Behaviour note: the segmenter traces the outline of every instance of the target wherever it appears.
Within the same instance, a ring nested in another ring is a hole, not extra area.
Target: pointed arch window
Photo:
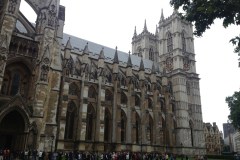
[[[78,87],[75,83],[71,83],[69,87],[69,95],[77,95],[78,91]]]
[[[147,129],[147,139],[151,144],[153,141],[153,121],[150,115],[149,116],[149,117]]]
[[[155,61],[154,60],[154,55],[153,48],[150,48],[149,53],[149,60]]]
[[[185,52],[186,52],[186,41],[185,37],[184,32],[181,33],[182,41],[182,51]]]
[[[86,124],[87,122],[86,127],[86,140],[90,140],[89,141],[93,140],[94,128],[95,124],[94,121],[95,117],[94,119],[95,113],[92,105],[88,105],[87,113],[87,117]]]
[[[16,95],[19,89],[20,85],[20,74],[17,72],[15,72],[13,76],[12,84],[11,85],[11,90],[10,94],[11,96]]]
[[[75,124],[76,110],[76,106],[74,102],[72,101],[71,100],[68,104],[66,118],[65,133],[65,137],[63,138],[68,139],[73,139],[74,137],[74,128]]]
[[[120,123],[121,127],[121,142],[125,142],[126,140],[126,119],[127,121],[126,116],[123,110],[121,112],[121,125]]]
[[[169,32],[167,35],[167,52],[172,52],[173,50],[173,43],[172,34]]]

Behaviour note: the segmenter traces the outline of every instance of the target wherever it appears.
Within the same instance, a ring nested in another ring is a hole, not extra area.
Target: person
[[[188,156],[186,154],[186,160],[188,160]]]
[[[4,150],[0,149],[0,160],[3,160],[3,151]]]

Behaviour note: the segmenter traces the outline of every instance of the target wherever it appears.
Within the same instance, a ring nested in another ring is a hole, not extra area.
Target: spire
[[[161,15],[159,23],[163,22],[164,20],[163,8],[162,10],[161,8]]]
[[[127,63],[127,67],[132,67],[132,63],[130,53],[130,52],[129,50],[129,55]]]
[[[156,73],[155,64],[155,62],[153,60],[152,69],[151,73],[154,74]]]
[[[146,18],[145,20],[144,27],[144,31],[147,31]]]
[[[139,71],[145,71],[143,60],[141,57],[140,68],[139,66]]]
[[[156,28],[155,35],[158,35],[158,28],[156,24]]]
[[[136,27],[135,25],[134,33],[134,37],[137,36]]]
[[[101,49],[103,50],[101,50],[99,55],[99,59],[105,59],[104,52],[104,48]]]
[[[84,48],[83,53],[84,54],[89,54],[88,43],[88,41]]]
[[[119,64],[118,56],[117,47],[116,45],[115,55],[114,56],[113,63],[115,63]]]
[[[72,48],[70,40],[71,40],[71,39],[70,36],[65,47],[65,49],[67,49],[71,50]]]
[[[163,21],[164,19],[163,9],[161,9],[161,16],[160,21]]]

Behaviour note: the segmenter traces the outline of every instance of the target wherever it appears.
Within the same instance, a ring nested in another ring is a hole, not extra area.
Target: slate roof
[[[105,59],[110,59],[112,62],[116,50],[112,48],[102,45],[80,38],[74,36],[69,34],[64,33],[63,36],[62,45],[65,47],[70,36],[70,41],[72,48],[78,49],[78,50],[82,51],[87,43],[88,43],[88,48],[91,53],[97,57],[100,53],[103,47],[104,47],[104,53]],[[122,63],[127,65],[128,59],[129,54],[118,50],[118,56],[119,62],[123,62]],[[141,59],[142,58],[134,55],[131,55],[131,58],[133,67],[139,67],[140,65]],[[152,69],[152,61],[147,59],[143,59],[143,61],[145,69]]]

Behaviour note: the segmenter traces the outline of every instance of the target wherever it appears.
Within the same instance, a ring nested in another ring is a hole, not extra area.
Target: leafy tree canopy
[[[225,28],[232,24],[239,25],[240,23],[240,0],[170,0],[170,4],[176,9],[182,8],[182,9],[185,13],[186,14],[180,13],[182,17],[189,21],[194,23],[195,27],[195,32],[193,33],[197,36],[202,36],[203,33],[213,24],[215,19],[220,18],[218,19],[223,19],[223,25]],[[236,36],[229,41],[233,43],[233,45],[236,45],[235,52],[240,54],[240,37]]]
[[[229,119],[232,123],[235,128],[240,129],[240,91],[238,92],[234,92],[234,94],[232,96],[226,97],[226,103],[228,103],[228,106],[230,110],[230,115],[228,117]]]

